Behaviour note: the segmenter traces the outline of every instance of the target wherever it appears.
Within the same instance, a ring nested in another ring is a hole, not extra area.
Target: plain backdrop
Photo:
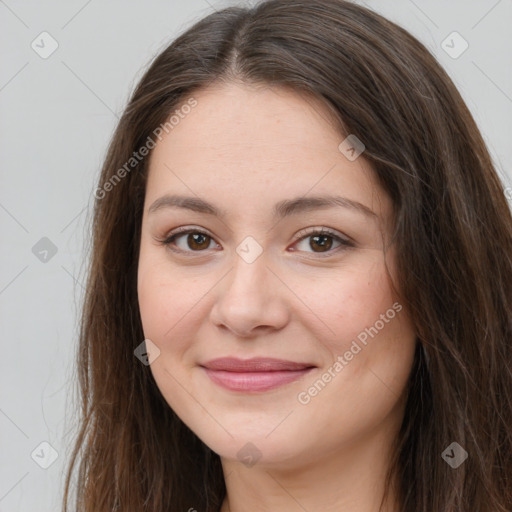
[[[2,248],[0,255],[0,325],[1,333],[0,414],[0,512],[55,512],[60,510],[64,470],[69,454],[73,424],[73,365],[77,340],[77,325],[84,279],[83,270],[93,192],[108,142],[131,91],[152,57],[189,26],[208,13],[236,3],[211,0],[109,0],[71,0],[65,1],[0,0],[0,42],[2,53],[0,72],[0,156],[1,160],[0,213]],[[363,3],[403,26],[426,45],[452,77],[482,131],[505,187],[512,184],[512,39],[510,35],[512,4],[509,0],[444,1],[440,0],[369,0]]]

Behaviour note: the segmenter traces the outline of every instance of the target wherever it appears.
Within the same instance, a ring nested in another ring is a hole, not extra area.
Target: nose
[[[234,266],[228,274],[215,289],[217,290],[217,295],[211,311],[211,320],[217,327],[228,330],[238,337],[249,338],[283,328],[289,320],[290,313],[289,306],[286,301],[286,293],[288,289],[277,275],[275,271],[268,266],[268,262],[263,254],[250,264],[236,254],[234,258]]]

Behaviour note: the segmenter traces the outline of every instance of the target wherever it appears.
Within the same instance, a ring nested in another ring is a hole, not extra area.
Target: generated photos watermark
[[[175,110],[165,123],[163,123],[153,130],[152,135],[148,136],[146,141],[138,150],[133,152],[131,157],[100,187],[96,188],[94,192],[95,198],[101,200],[125,177],[145,158],[156,145],[156,139],[162,141],[164,132],[167,134],[177,126],[191,111],[193,107],[197,106],[198,102],[194,97],[190,97],[180,108]]]
[[[402,305],[396,301],[385,313],[381,314],[379,319],[370,327],[366,328],[357,335],[356,339],[352,340],[351,347],[341,355],[337,356],[335,362],[306,390],[300,392],[297,397],[300,404],[306,405],[324,389],[354,358],[358,354],[366,347],[369,337],[373,339],[385,326],[388,323],[402,310]]]

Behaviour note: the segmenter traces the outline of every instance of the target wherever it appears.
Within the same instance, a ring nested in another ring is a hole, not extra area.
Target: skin
[[[392,202],[377,182],[364,153],[352,162],[337,147],[344,138],[329,119],[329,111],[319,101],[289,90],[229,83],[196,92],[197,106],[158,142],[151,155],[144,207],[138,276],[138,295],[144,333],[161,351],[150,367],[163,397],[189,428],[221,457],[228,492],[221,512],[296,511],[376,512],[379,508],[392,444],[404,415],[404,396],[415,349],[415,334],[404,306],[395,292],[384,263],[395,278],[393,246],[383,249],[391,231]],[[226,390],[213,383],[199,364],[223,355],[244,359],[264,356],[314,364],[316,368],[303,378],[266,392],[244,393]],[[335,194],[363,204],[376,215],[364,215],[355,209],[336,207],[300,212],[278,220],[271,215],[275,203],[286,199]],[[151,204],[167,193],[202,198],[227,212],[224,218],[174,207],[163,207],[150,213]],[[338,373],[332,369],[337,357],[346,353],[356,338],[396,304],[401,308],[361,349]],[[180,225],[205,231],[212,238],[197,239],[181,234],[170,247],[183,249],[179,255],[160,242]],[[235,251],[248,235],[255,239],[263,251],[251,264]],[[327,236],[328,252],[315,242],[313,232],[326,227],[354,245],[348,248]],[[305,404],[297,399],[327,372],[332,379]],[[257,463],[251,465],[236,453],[244,447]],[[390,491],[391,502],[383,510],[392,512],[396,496]]]

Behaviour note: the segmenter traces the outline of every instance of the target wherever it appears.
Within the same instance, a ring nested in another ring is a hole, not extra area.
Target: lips
[[[227,357],[211,360],[201,365],[210,379],[216,384],[222,387],[233,391],[248,392],[266,391],[296,380],[310,372],[315,366],[309,363],[304,363],[271,358],[256,358],[245,360]]]

